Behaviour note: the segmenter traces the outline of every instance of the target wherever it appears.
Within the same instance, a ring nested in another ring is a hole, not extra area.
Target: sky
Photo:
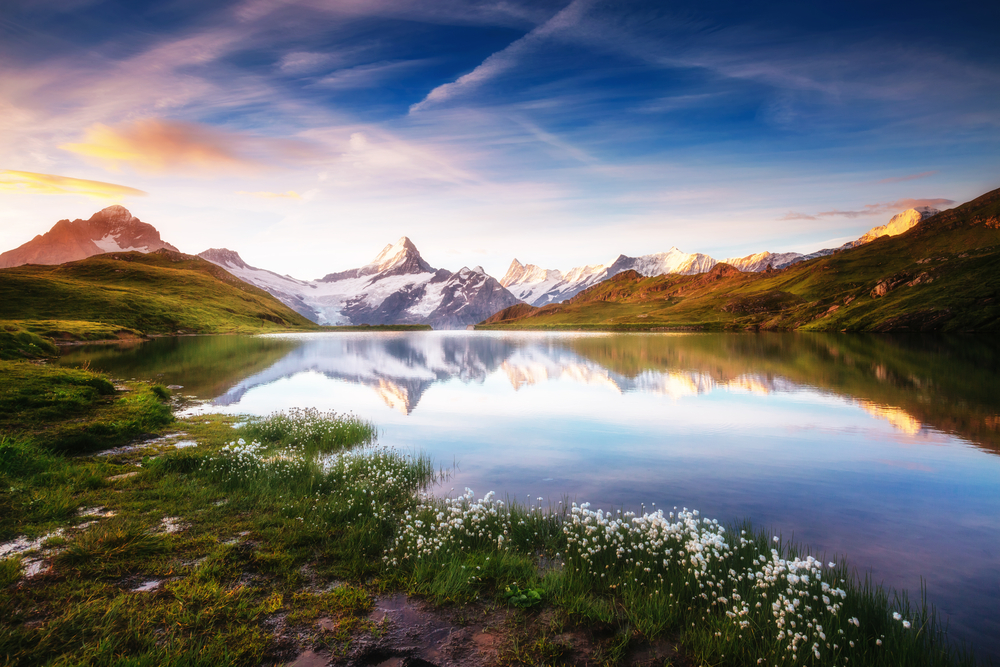
[[[680,248],[722,259],[766,250],[807,252],[844,243],[912,205],[949,208],[1000,186],[1000,2],[663,2],[575,0],[237,0],[233,2],[56,0],[6,0],[0,7],[0,251],[17,247],[62,219],[86,218],[107,205],[122,204],[185,253],[227,246],[252,265],[307,279],[366,264],[387,244],[407,235],[431,265],[455,270],[480,265],[499,278],[513,259],[559,269]]]

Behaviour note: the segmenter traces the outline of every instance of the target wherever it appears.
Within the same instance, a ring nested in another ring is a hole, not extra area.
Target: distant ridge
[[[611,263],[577,267],[565,272],[554,269],[545,269],[532,264],[525,265],[514,258],[501,283],[524,302],[537,307],[565,301],[594,285],[625,271],[633,270],[642,276],[677,275],[692,275],[709,271],[720,261],[701,253],[686,253],[672,246],[667,252],[635,257],[620,255]],[[836,252],[868,243],[883,236],[894,236],[902,233],[939,212],[929,206],[903,211],[892,218],[888,224],[874,227],[857,240],[836,248],[822,249],[809,254],[760,252],[737,258],[726,258],[721,261],[743,272],[760,272],[769,269],[782,269],[800,262],[830,255]]]
[[[694,275],[671,274],[648,276],[632,269],[596,284],[565,301],[536,307],[524,304],[501,311],[480,324],[484,328],[540,329],[545,330],[703,331],[764,330],[903,332],[1000,332],[1000,189],[944,212],[912,209],[894,217],[887,225],[874,228],[864,237],[807,261],[800,261],[779,270],[744,272],[728,263],[717,263],[710,271]],[[770,259],[763,254],[756,261]]]

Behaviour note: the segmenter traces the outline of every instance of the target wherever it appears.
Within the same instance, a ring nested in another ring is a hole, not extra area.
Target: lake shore
[[[339,664],[378,664],[371,656],[440,664],[746,664],[788,662],[792,652],[821,664],[973,664],[971,658],[947,651],[927,610],[916,610],[846,576],[844,563],[827,564],[794,557],[803,550],[746,526],[724,530],[691,514],[609,517],[589,510],[508,504],[467,494],[450,502],[418,495],[434,474],[430,462],[373,446],[374,426],[356,419],[306,412],[272,420],[216,415],[171,422],[168,409],[178,401],[160,385],[106,380],[97,374],[5,361],[5,382],[15,381],[19,394],[5,387],[3,531],[4,652],[43,665],[72,649],[96,663],[109,662],[111,654],[141,656],[165,664],[195,658],[221,664],[293,663],[308,653]],[[393,643],[409,622],[454,639],[447,647],[430,638],[416,649]],[[788,617],[771,609],[785,595]],[[798,618],[802,599],[815,618]],[[652,538],[634,528],[661,530]],[[683,550],[699,564],[689,568]]]

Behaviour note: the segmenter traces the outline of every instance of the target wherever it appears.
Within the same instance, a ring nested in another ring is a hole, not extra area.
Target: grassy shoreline
[[[0,361],[0,407],[4,420],[0,444],[0,543],[24,536],[17,553],[0,554],[0,655],[4,664],[284,664],[306,649],[325,651],[346,664],[361,646],[388,632],[370,616],[377,595],[402,590],[458,615],[503,609],[503,626],[496,628],[496,664],[630,664],[638,647],[665,641],[681,648],[664,664],[973,665],[973,658],[948,646],[931,612],[848,576],[845,563],[816,563],[804,550],[748,525],[721,526],[688,510],[640,515],[594,512],[586,506],[546,508],[501,502],[489,495],[442,500],[421,493],[435,477],[430,462],[376,446],[374,426],[352,416],[299,411],[257,420],[217,415],[172,422],[169,393],[158,385],[113,382],[96,374],[20,361]],[[589,645],[584,653],[563,639],[573,631]]]

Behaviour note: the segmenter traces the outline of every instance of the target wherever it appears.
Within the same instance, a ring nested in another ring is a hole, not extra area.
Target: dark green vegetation
[[[27,438],[36,446],[68,454],[76,454],[123,444],[141,436],[155,432],[173,420],[169,406],[163,401],[167,396],[166,390],[159,386],[144,385],[121,395],[107,378],[81,370],[55,368],[28,362],[5,361],[0,363],[0,433],[16,440]]]
[[[538,308],[518,304],[485,320],[479,328],[654,330],[661,328],[684,330],[971,331],[997,331],[1000,324],[1000,189],[928,219],[902,235],[881,238],[862,246],[772,272],[742,273],[727,265],[717,265],[708,273],[691,276],[671,275],[645,278],[633,272],[621,273],[561,303]]]
[[[99,368],[115,377],[153,379],[165,385],[183,385],[183,393],[204,397],[219,397],[243,379],[268,368],[299,346],[301,342],[286,337],[254,336],[200,336],[196,337],[166,337],[151,341],[139,341],[108,344],[89,344],[64,348],[58,362],[66,366]]]
[[[681,642],[683,661],[714,665],[803,664],[920,665],[972,664],[970,658],[948,651],[931,612],[909,607],[866,583],[846,581],[846,565],[822,569],[823,581],[846,590],[841,609],[829,612],[816,575],[800,597],[788,596],[784,580],[797,549],[744,525],[721,533],[713,522],[690,523],[678,537],[631,528],[608,531],[609,515],[462,499],[448,503],[415,495],[433,476],[429,463],[372,446],[374,426],[350,417],[303,410],[235,423],[236,417],[201,417],[174,425],[185,432],[145,447],[101,456],[67,456],[81,451],[75,438],[61,439],[64,430],[105,422],[114,410],[126,410],[111,423],[152,423],[163,419],[163,387],[131,383],[124,391],[92,373],[5,361],[0,378],[5,413],[12,412],[19,426],[0,438],[0,541],[21,535],[42,541],[32,550],[0,562],[0,664],[259,665],[291,661],[304,646],[346,655],[357,640],[386,631],[369,617],[374,595],[400,589],[454,609],[506,608],[497,656],[499,664],[560,664],[580,662],[581,646],[567,643],[566,636],[582,638],[589,664],[626,664],[636,647],[665,639]],[[811,643],[798,642],[795,661],[778,631],[782,628],[812,636],[824,631],[831,646],[820,646],[823,659],[813,659]],[[799,626],[779,625],[769,606],[781,597],[806,605],[787,614]],[[645,349],[617,360],[624,369],[657,363]],[[766,590],[745,574],[766,569],[760,555],[774,567]],[[669,567],[650,557],[664,547],[679,555]],[[40,558],[42,574],[20,581],[20,570]],[[678,544],[707,563],[692,570]],[[179,438],[198,446],[175,448]],[[898,610],[911,628],[890,616]],[[729,610],[746,606],[746,617]],[[600,357],[599,345],[586,351]]]
[[[134,337],[138,335],[190,333],[257,333],[286,330],[314,330],[318,327],[265,292],[241,281],[214,264],[193,256],[163,250],[152,253],[110,253],[60,265],[27,265],[0,270],[0,318],[5,321],[16,321],[23,329],[52,338],[81,339]]]
[[[6,323],[0,327],[0,360],[23,359],[23,358],[36,359],[54,356],[58,350],[52,342],[13,323]]]

